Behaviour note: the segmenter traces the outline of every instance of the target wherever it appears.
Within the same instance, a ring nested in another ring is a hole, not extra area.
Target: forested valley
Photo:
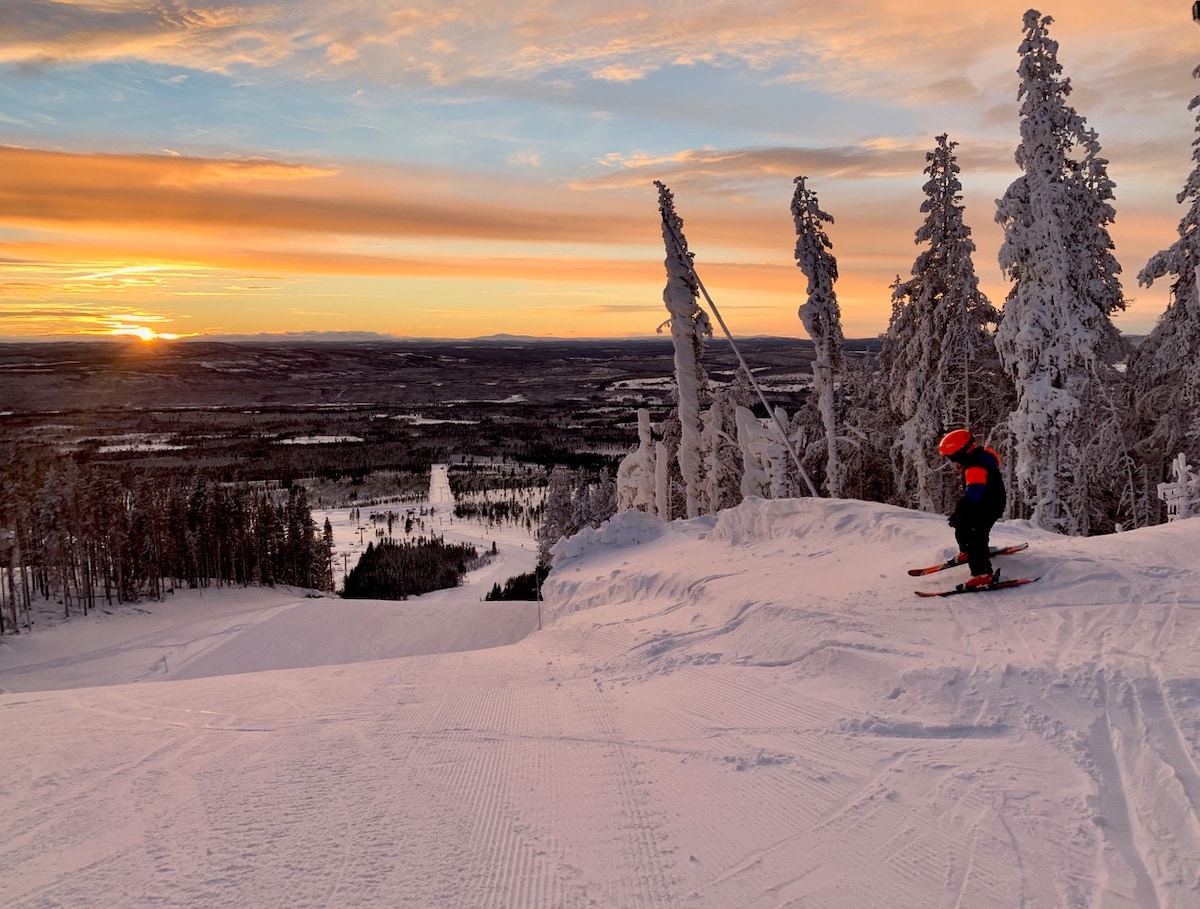
[[[201,588],[226,585],[281,584],[326,591],[332,590],[331,537],[328,528],[316,528],[304,488],[259,482],[218,482],[199,473],[158,472],[150,476],[42,452],[39,458],[12,457],[0,470],[0,519],[8,537],[3,551],[3,630],[17,630],[22,612],[27,625],[33,598],[60,600],[65,617],[104,605],[161,597],[176,587]]]
[[[68,617],[168,597],[176,589],[238,585],[283,585],[334,596],[362,550],[336,552],[324,514],[354,514],[363,539],[385,553],[407,550],[429,564],[412,570],[394,596],[410,596],[429,588],[425,576],[453,585],[458,577],[439,568],[472,564],[473,554],[440,551],[429,506],[431,464],[447,463],[454,502],[438,513],[487,527],[515,527],[535,536],[542,520],[551,469],[566,466],[594,482],[611,475],[634,437],[632,412],[613,417],[613,398],[666,410],[658,379],[647,392],[631,386],[669,367],[670,343],[632,344],[638,355],[620,368],[599,365],[617,356],[610,347],[537,345],[517,364],[510,349],[483,345],[430,346],[429,357],[403,345],[183,344],[148,350],[100,341],[66,344],[0,345],[0,367],[8,381],[0,387],[0,633],[37,629],[38,615]],[[481,373],[522,388],[524,394],[493,401],[467,400]],[[530,356],[547,361],[534,380],[521,375]],[[328,387],[340,384],[354,403],[330,404]],[[580,393],[559,399],[566,388]]]
[[[457,586],[468,571],[485,563],[491,555],[487,552],[481,556],[476,547],[468,544],[447,543],[443,538],[420,538],[405,541],[383,540],[377,546],[372,542],[346,577],[342,595],[347,598],[371,598],[400,600],[441,589]]]

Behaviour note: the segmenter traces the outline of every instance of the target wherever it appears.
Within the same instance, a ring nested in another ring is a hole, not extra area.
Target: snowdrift
[[[948,600],[918,600],[912,590],[942,588],[960,579],[961,570],[913,580],[905,570],[953,555],[953,538],[942,517],[856,501],[805,500],[751,501],[712,518],[666,525],[642,514],[625,513],[603,528],[561,543],[546,594],[556,614],[596,610],[598,623],[621,622],[631,645],[605,668],[643,678],[689,666],[787,667],[772,686],[839,704],[844,712],[833,725],[844,736],[892,740],[898,756],[933,743],[985,742],[983,753],[965,761],[943,755],[923,768],[942,767],[955,782],[993,777],[984,787],[967,786],[995,815],[994,846],[1023,867],[1021,895],[946,899],[946,905],[1200,906],[1200,520],[1089,539],[1064,538],[1019,522],[1001,523],[992,536],[995,545],[1027,541],[1029,551],[996,560],[1004,575],[1042,578],[1028,587]],[[907,760],[899,761],[892,797],[902,798]],[[1030,871],[1040,865],[1046,880],[1033,886]]]

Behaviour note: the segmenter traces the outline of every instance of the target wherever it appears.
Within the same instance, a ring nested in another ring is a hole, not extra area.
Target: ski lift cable
[[[775,408],[770,405],[737,345],[720,312],[701,280],[690,257],[686,257],[684,262],[702,295],[713,313],[757,395],[773,422],[800,475],[804,481],[811,495],[817,499],[820,495],[800,459]],[[684,242],[664,213],[663,223],[670,231],[674,239],[678,250],[684,250]]]

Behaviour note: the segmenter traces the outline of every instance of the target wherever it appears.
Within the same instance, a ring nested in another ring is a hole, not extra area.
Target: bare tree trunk
[[[7,585],[8,599],[13,633],[19,633],[18,622],[18,594],[15,581],[15,547],[9,549],[7,567]]]

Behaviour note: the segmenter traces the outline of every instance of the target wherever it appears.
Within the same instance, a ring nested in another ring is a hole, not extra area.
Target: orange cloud
[[[143,185],[184,189],[207,188],[240,184],[308,180],[336,175],[336,169],[305,164],[294,164],[264,159],[219,159],[166,155],[89,155],[10,146],[0,146],[0,185],[15,192],[22,188],[39,191],[58,185],[76,189],[99,185],[125,189]]]
[[[658,312],[664,274],[661,230],[651,178],[663,174],[672,185],[701,276],[717,299],[755,308],[777,330],[789,330],[803,287],[792,259],[795,235],[788,204],[796,171],[823,176],[815,186],[836,223],[829,229],[843,277],[838,289],[849,334],[882,332],[889,312],[888,285],[896,275],[907,275],[919,250],[912,238],[922,219],[918,161],[900,166],[919,151],[903,143],[883,143],[854,152],[779,149],[693,150],[653,160],[611,158],[620,176],[564,187],[514,179],[501,183],[437,169],[191,158],[160,155],[76,155],[32,149],[0,148],[0,225],[12,237],[1,250],[0,283],[12,300],[51,307],[103,297],[156,306],[179,317],[212,299],[273,299],[315,313],[328,311],[328,293],[309,304],[306,287],[329,276],[392,281],[392,289],[438,282],[478,294],[502,283],[566,297],[593,294],[615,301],[644,300],[648,312]],[[1171,242],[1179,213],[1166,198],[1144,210],[1118,211],[1117,239],[1130,294],[1134,275],[1150,253]],[[995,189],[976,183],[977,164],[963,178],[969,185],[967,216],[979,247],[975,262],[986,291],[998,305],[1007,291],[994,259],[1001,239],[993,222]],[[1140,295],[1136,317],[1148,326],[1164,306],[1156,291]],[[493,314],[497,329],[526,304],[506,299]],[[983,148],[976,157],[999,167],[1000,150]],[[20,322],[0,314],[0,334]],[[868,195],[860,191],[863,179],[876,173]],[[993,171],[989,177],[1001,190],[1007,178]]]
[[[98,225],[105,228],[172,229],[187,233],[235,230],[248,235],[259,233],[469,238],[548,241],[560,239],[567,228],[568,206],[509,205],[486,201],[447,184],[442,192],[418,184],[421,175],[411,175],[394,188],[353,178],[337,181],[335,169],[254,160],[229,161],[157,156],[84,155],[17,148],[0,148],[0,224],[42,229],[74,225]],[[572,213],[570,231],[574,240],[595,243],[638,234],[638,223],[627,215],[597,209],[595,213]],[[281,180],[289,184],[286,192],[276,189]]]
[[[584,262],[612,261],[607,248],[638,246],[640,261],[661,262],[661,231],[651,180],[659,170],[627,174],[612,187],[590,183],[581,203],[578,194],[533,181],[500,186],[462,175],[374,168],[354,171],[266,161],[214,161],[163,156],[95,156],[0,148],[0,225],[63,236],[10,243],[6,251],[33,261],[49,258],[61,263],[81,263],[92,272],[168,262],[176,266],[292,273],[335,273],[417,275],[469,271],[485,263],[501,276],[516,268],[523,277],[571,275]],[[707,162],[723,160],[720,153],[688,153],[670,176],[691,189],[681,208],[700,245],[722,258],[735,249],[757,261],[789,262],[793,228],[787,208],[794,169],[763,163],[771,154],[728,153],[719,175],[706,174]],[[749,195],[731,212],[722,181],[764,180],[779,187],[775,206]],[[368,238],[395,247],[383,254],[362,251]],[[153,273],[140,270],[138,280],[155,280]],[[539,256],[528,256],[529,243],[537,245]],[[595,251],[582,257],[577,250],[589,247]]]

